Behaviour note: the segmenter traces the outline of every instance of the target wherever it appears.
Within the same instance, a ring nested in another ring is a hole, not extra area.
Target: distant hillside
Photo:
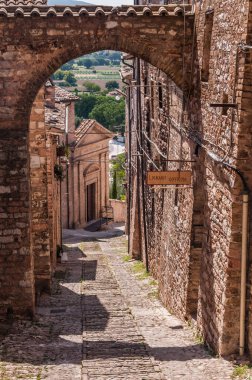
[[[80,5],[80,6],[93,5],[91,4],[83,1],[73,0],[48,0],[48,5],[51,6],[58,5],[62,5],[67,6],[67,5],[71,6]]]

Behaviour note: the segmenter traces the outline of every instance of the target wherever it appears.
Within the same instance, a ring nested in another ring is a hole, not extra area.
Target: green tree
[[[101,88],[100,86],[92,82],[87,81],[86,80],[83,84],[88,92],[92,93],[99,92],[100,92]]]
[[[75,125],[77,129],[81,123],[82,120],[83,119],[77,116],[75,116]]]
[[[113,179],[111,190],[111,195],[112,199],[120,199],[124,197],[125,195],[125,189],[123,184],[124,184],[126,174],[125,171],[125,153],[122,153],[118,155],[117,154],[116,158],[111,161],[111,175]]]
[[[77,81],[73,73],[69,71],[65,73],[64,77],[64,81],[70,86],[76,86],[77,82]]]
[[[75,112],[77,117],[86,119],[89,118],[95,119],[105,127],[113,131],[116,131],[115,126],[123,126],[125,121],[125,102],[124,98],[121,98],[120,101],[116,101],[113,97],[111,97],[104,95],[96,95],[92,93],[89,94],[85,93],[80,95],[79,94],[80,100],[76,102],[75,107]],[[122,128],[121,132],[124,132],[124,126]]]
[[[109,56],[111,60],[121,60],[121,52],[113,51],[111,51]]]
[[[73,63],[75,62],[70,62],[72,61],[68,62],[61,66],[61,70],[66,71],[72,70],[73,68]]]
[[[108,81],[105,86],[109,91],[110,91],[114,89],[119,89],[119,83],[115,80],[110,80],[112,81]]]
[[[80,99],[80,100],[75,103],[75,112],[77,117],[86,119],[90,116],[89,115],[93,109],[97,102],[98,97],[92,94],[88,94],[84,93],[85,94],[79,95]]]
[[[95,60],[95,65],[100,66],[104,66],[109,65],[110,61],[109,60],[102,57],[97,57]]]
[[[102,97],[98,97],[97,102],[92,110],[89,115],[89,118],[95,119],[105,127],[113,131],[115,126],[124,125],[125,119],[125,104],[124,99],[117,101],[112,97],[104,96],[100,96]],[[121,131],[124,132],[124,127]]]
[[[53,75],[53,79],[58,80],[63,80],[64,76],[65,76],[65,72],[61,70],[57,70]]]
[[[117,177],[116,173],[117,175],[116,171],[114,171],[113,176],[112,188],[111,193],[111,198],[113,199],[117,199]]]
[[[92,67],[93,63],[93,61],[91,59],[87,58],[86,58],[82,60],[82,64],[88,69]]]

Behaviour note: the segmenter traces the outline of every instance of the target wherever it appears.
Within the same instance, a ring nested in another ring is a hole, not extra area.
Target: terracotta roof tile
[[[95,124],[95,120],[90,119],[86,119],[82,121],[80,125],[75,131],[75,137],[76,135],[75,143],[78,144],[78,143],[82,137],[83,137],[90,127],[94,125]]]
[[[79,97],[72,93],[67,91],[64,89],[58,86],[55,86],[55,101],[58,102],[72,101],[76,101],[79,100]]]
[[[35,6],[47,5],[47,0],[0,0],[0,5],[3,6],[32,6],[37,5]]]
[[[55,106],[56,107],[51,107],[45,106],[45,119],[46,127],[49,129],[55,128],[59,130],[60,131],[64,131],[65,129],[65,105],[61,103],[60,103]]]

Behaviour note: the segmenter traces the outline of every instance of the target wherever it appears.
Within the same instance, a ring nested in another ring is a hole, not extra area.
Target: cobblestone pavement
[[[79,243],[74,243],[74,238],[68,240],[68,262],[58,265],[54,282],[52,296],[41,296],[35,322],[15,322],[1,343],[0,354],[0,380],[20,379],[83,380],[149,380],[162,379],[173,380],[178,379],[189,380],[222,380],[231,379],[233,369],[230,363],[221,359],[211,357],[200,344],[196,343],[191,330],[170,314],[160,303],[156,297],[156,286],[151,284],[149,278],[140,279],[132,270],[134,262],[125,262],[126,246],[127,242],[124,236],[113,238],[95,234],[96,240]]]

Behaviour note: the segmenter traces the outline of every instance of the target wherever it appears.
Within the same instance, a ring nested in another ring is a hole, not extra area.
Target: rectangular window
[[[204,33],[203,48],[203,56],[202,63],[201,80],[204,82],[208,82],[209,76],[210,59],[211,49],[211,45],[212,35],[213,25],[214,13],[213,11],[211,12],[206,14],[205,23]]]
[[[223,102],[221,103],[226,104],[228,103],[228,95],[227,93],[223,93]],[[227,116],[228,108],[229,107],[222,107],[222,114],[223,116]]]
[[[159,104],[159,108],[163,108],[163,94],[162,83],[160,82],[158,82],[158,96]]]
[[[150,114],[152,119],[154,119],[154,111],[155,109],[154,104],[155,106],[154,97],[155,93],[154,92],[154,82],[155,81],[151,80],[150,85]]]

